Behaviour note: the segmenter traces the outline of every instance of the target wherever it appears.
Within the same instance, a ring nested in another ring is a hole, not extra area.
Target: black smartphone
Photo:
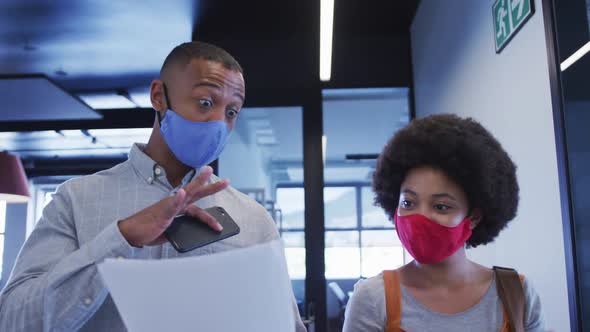
[[[197,218],[187,215],[183,215],[176,217],[164,233],[165,236],[175,249],[182,254],[195,249],[230,237],[236,235],[240,232],[240,228],[231,217],[226,210],[218,206],[209,208],[204,210],[214,217],[222,226],[223,230],[219,232],[212,229],[206,224]]]

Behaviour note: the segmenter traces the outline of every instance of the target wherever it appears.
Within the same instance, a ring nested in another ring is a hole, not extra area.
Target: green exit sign
[[[495,45],[496,53],[499,53],[508,43],[525,23],[534,13],[534,0],[496,0],[492,7]]]

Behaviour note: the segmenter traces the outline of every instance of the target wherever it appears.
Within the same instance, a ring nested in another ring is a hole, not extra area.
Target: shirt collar
[[[146,145],[139,143],[135,143],[132,147],[129,154],[129,160],[134,168],[138,173],[148,184],[152,184],[157,181],[165,184],[171,187],[167,179],[165,169],[159,165],[144,152]],[[199,172],[193,168],[191,171],[186,174],[182,181],[181,186],[182,188],[191,181]]]

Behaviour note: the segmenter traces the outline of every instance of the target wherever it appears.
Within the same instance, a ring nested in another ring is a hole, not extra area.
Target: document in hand
[[[282,243],[278,240],[272,242],[251,247],[204,256],[159,260],[108,259],[97,266],[128,330],[145,332],[156,331],[214,331],[218,332],[253,331],[260,332],[295,331],[295,326],[291,290]]]

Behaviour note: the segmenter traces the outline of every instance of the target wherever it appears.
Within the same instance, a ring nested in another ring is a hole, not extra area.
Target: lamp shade
[[[0,201],[5,201],[9,203],[26,203],[29,199],[29,194],[27,180],[21,160],[17,157],[6,152],[0,152]]]

